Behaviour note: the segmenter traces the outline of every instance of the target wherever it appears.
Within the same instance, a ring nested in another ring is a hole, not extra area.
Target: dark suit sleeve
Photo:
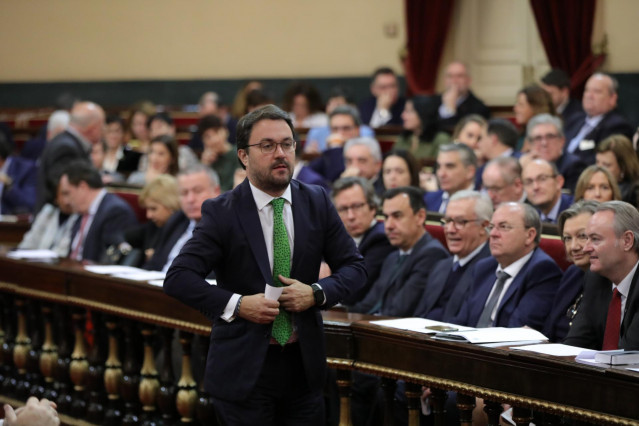
[[[349,311],[357,313],[369,313],[381,299],[387,287],[387,281],[389,280],[390,272],[397,260],[397,253],[392,254],[388,255],[381,266],[381,270],[378,279],[374,282],[369,290],[362,300],[349,307]]]
[[[37,176],[37,169],[33,163],[17,159],[12,160],[17,161],[16,168],[16,174],[12,176],[13,181],[11,186],[3,191],[3,201],[9,205],[14,213],[19,213],[32,212],[34,208],[36,200]]]
[[[587,348],[595,350],[601,350],[603,343],[603,335],[605,328],[605,318],[607,314],[607,310],[611,295],[610,286],[610,282],[606,283],[605,280],[597,280],[594,276],[590,276],[586,279],[583,298],[568,334],[563,343],[569,345]],[[609,294],[607,298],[602,290],[604,286],[607,287]]]

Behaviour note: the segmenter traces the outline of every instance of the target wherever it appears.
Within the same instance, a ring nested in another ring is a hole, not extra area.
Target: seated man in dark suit
[[[479,139],[477,145],[478,157],[488,162],[500,157],[514,157],[519,158],[520,153],[515,150],[519,137],[519,133],[513,123],[508,120],[499,118],[489,120],[486,131],[486,136]],[[483,173],[486,163],[478,168],[476,174],[475,185],[477,189],[482,188],[482,181]]]
[[[491,255],[487,244],[488,234],[486,228],[492,216],[493,210],[491,201],[487,196],[475,191],[464,190],[455,193],[451,198],[442,221],[448,249],[453,256],[439,261],[434,267],[430,275],[424,292],[413,316],[426,318],[441,321],[446,321],[456,316],[471,283],[470,274],[471,267],[479,260]]]
[[[622,134],[631,139],[634,132],[634,130],[623,115],[616,111],[617,101],[618,82],[612,76],[602,73],[595,73],[588,80],[585,87],[582,104],[584,113],[575,115],[566,125],[566,151],[581,157],[586,164],[590,165],[595,163],[596,148],[601,141],[613,134]]]
[[[123,232],[138,223],[134,212],[130,205],[116,195],[108,193],[104,188],[99,171],[82,160],[77,160],[68,164],[60,180],[60,192],[65,196],[69,196],[69,201],[74,212],[80,215],[75,224],[72,233],[69,257],[75,260],[87,260],[95,262],[101,261],[109,246],[118,244],[124,241]]]
[[[456,125],[462,117],[471,114],[477,114],[487,119],[490,117],[490,110],[481,100],[476,97],[470,89],[471,79],[466,65],[460,62],[452,62],[447,66],[444,79],[445,89],[441,96],[441,104],[439,108],[440,125],[440,129],[450,134],[452,134]]]
[[[570,90],[571,82],[569,77],[563,70],[555,68],[542,77],[540,83],[541,87],[549,93],[552,99],[556,111],[561,117],[564,123],[568,122],[577,114],[583,113],[583,109],[580,101],[570,97]]]
[[[568,190],[574,194],[575,187],[581,173],[587,166],[578,156],[564,151],[565,140],[562,123],[560,119],[549,114],[539,114],[530,119],[527,125],[527,137],[531,146],[531,154],[533,158],[540,158],[555,164],[557,167],[559,174],[563,176],[564,180],[563,188]]]
[[[518,327],[527,326],[541,330],[551,307],[556,290],[561,278],[561,271],[552,258],[538,248],[541,227],[539,216],[533,207],[526,204],[509,202],[501,205],[495,210],[489,227],[491,256],[476,263],[472,271],[472,284],[459,313],[451,322],[472,327]]]
[[[37,172],[36,164],[32,161],[19,157],[11,155],[12,149],[4,134],[0,133],[0,214],[5,215],[10,215],[24,213],[33,213],[36,200]]]
[[[600,204],[586,226],[587,242],[583,251],[590,254],[590,272],[586,276],[583,298],[564,343],[597,350],[610,350],[614,349],[639,350],[639,291],[637,287],[639,256],[639,214],[634,206],[620,201],[611,201]]]
[[[395,72],[391,68],[383,67],[376,70],[373,74],[370,89],[372,96],[364,100],[359,106],[360,115],[363,123],[369,125],[374,128],[386,125],[402,125],[402,120],[401,116],[404,109],[405,99],[399,96],[399,86]]]
[[[48,142],[41,156],[38,171],[38,196],[36,206],[36,212],[46,203],[54,203],[57,189],[57,185],[63,170],[72,160],[81,159],[89,163],[89,155],[92,145],[97,143],[101,140],[105,123],[105,115],[103,109],[98,105],[91,102],[80,102],[75,104],[71,112],[69,124],[66,130]]]
[[[426,205],[429,211],[444,213],[449,199],[455,192],[463,190],[474,190],[474,186],[477,167],[477,158],[473,150],[464,144],[449,144],[440,146],[437,158],[437,169],[436,173],[441,190],[426,193],[425,198]]]
[[[424,226],[426,211],[421,190],[413,187],[400,187],[389,190],[384,194],[382,210],[385,218],[385,232],[391,244],[398,249],[386,257],[379,277],[363,300],[353,306],[350,310],[354,312],[402,317],[411,316],[424,291],[429,275],[436,262],[450,255],[438,240],[429,235]]]
[[[545,160],[541,159],[536,159],[529,162],[522,170],[522,178],[527,197],[528,202],[537,209],[541,217],[542,222],[556,223],[559,215],[562,211],[568,208],[573,202],[573,197],[562,193],[564,179],[559,173],[556,165]]]
[[[351,305],[360,301],[370,290],[373,284],[379,277],[384,259],[394,250],[385,234],[383,223],[377,221],[375,217],[377,213],[378,205],[377,197],[371,184],[365,179],[358,177],[348,177],[337,180],[334,184],[332,195],[334,205],[348,233],[354,240],[361,254],[364,258],[365,265],[368,275],[366,283],[359,292],[355,293],[342,302],[347,305]],[[330,275],[329,269],[325,275]]]
[[[201,218],[201,212],[202,204],[208,199],[216,198],[220,193],[219,178],[213,169],[200,164],[178,174],[178,186],[180,206],[181,210],[173,214],[162,228],[152,257],[142,268],[149,270],[154,270],[166,272],[184,245],[191,237],[196,225]]]

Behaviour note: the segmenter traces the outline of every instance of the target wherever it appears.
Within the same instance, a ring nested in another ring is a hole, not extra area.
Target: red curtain
[[[405,0],[405,6],[407,37],[407,54],[404,60],[404,71],[409,94],[413,95],[434,93],[438,70],[450,22],[454,4],[454,0]]]
[[[531,5],[540,35],[551,66],[563,70],[571,76],[571,90],[574,96],[580,96],[583,91],[583,87],[587,79],[605,59],[605,55],[594,55],[591,48],[591,41],[596,4],[596,0],[530,0]]]

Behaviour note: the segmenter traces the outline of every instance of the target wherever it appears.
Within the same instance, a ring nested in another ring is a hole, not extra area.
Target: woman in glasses
[[[551,342],[561,342],[565,337],[579,308],[583,293],[584,277],[585,272],[589,270],[590,264],[590,255],[582,251],[588,240],[586,229],[588,221],[594,213],[599,203],[595,201],[579,201],[561,213],[558,219],[559,234],[564,242],[567,257],[573,264],[565,270],[556,294],[551,311],[547,319],[542,333],[547,336]]]

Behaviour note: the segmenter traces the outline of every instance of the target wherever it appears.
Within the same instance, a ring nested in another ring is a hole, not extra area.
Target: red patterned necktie
[[[605,331],[602,350],[609,350],[618,349],[618,344],[620,336],[621,310],[621,295],[615,286],[609,306],[608,311]]]

